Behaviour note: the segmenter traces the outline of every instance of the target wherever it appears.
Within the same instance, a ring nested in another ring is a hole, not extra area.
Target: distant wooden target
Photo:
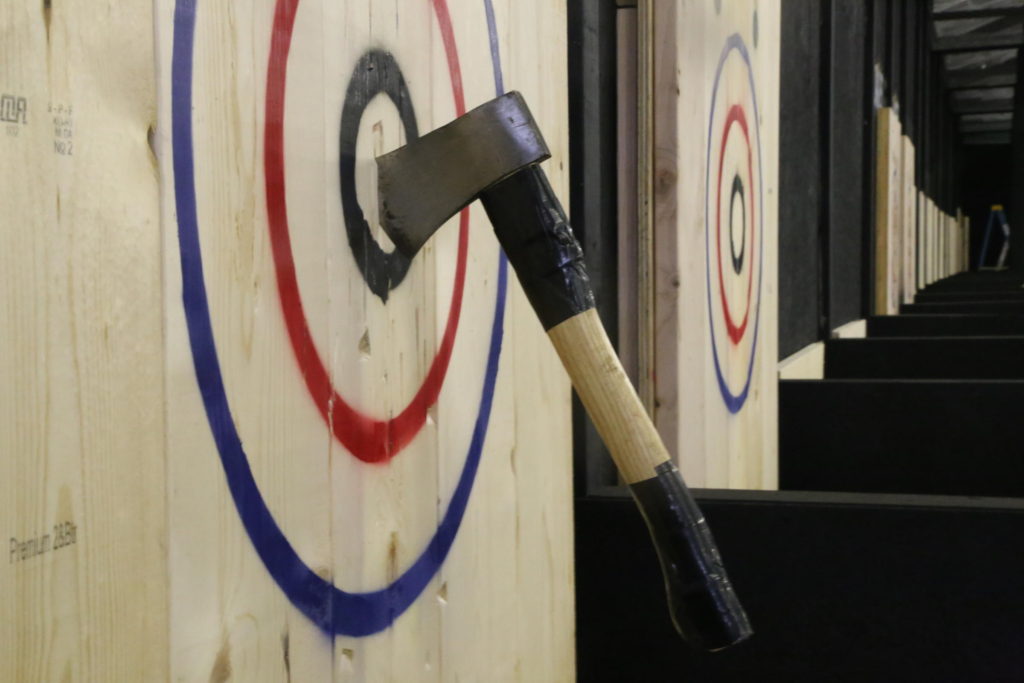
[[[706,162],[705,223],[707,303],[710,322],[711,352],[720,393],[729,411],[734,414],[741,410],[749,395],[755,362],[759,329],[764,245],[764,213],[761,142],[754,75],[748,50],[739,34],[732,34],[726,41],[718,62],[711,93]]]

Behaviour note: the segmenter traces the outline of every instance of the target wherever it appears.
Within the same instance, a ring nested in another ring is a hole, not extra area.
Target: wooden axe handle
[[[721,649],[747,638],[752,632],[745,613],[732,588],[706,522],[627,377],[597,315],[580,248],[544,173],[536,165],[507,178],[480,196],[508,258],[562,360],[576,390],[640,508],[654,542],[663,571],[672,619],[682,637],[696,645],[709,650]]]
[[[653,477],[657,467],[670,461],[670,456],[649,416],[629,380],[594,308],[591,308],[566,320],[548,331],[549,336],[561,359],[582,402],[610,453],[623,479],[630,485]]]

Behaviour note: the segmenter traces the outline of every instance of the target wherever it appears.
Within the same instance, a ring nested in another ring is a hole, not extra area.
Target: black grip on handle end
[[[655,469],[656,476],[630,485],[634,497],[644,517],[656,549],[664,576],[671,618],[679,634],[690,644],[711,651],[723,649],[747,639],[753,632],[748,619],[731,585],[707,523],[673,462],[664,462]]]

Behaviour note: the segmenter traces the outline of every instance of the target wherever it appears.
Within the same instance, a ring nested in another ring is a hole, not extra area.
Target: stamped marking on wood
[[[78,533],[78,526],[70,520],[53,525],[51,533],[43,533],[30,538],[21,538],[13,536],[9,537],[9,564],[14,564],[26,561],[67,547],[77,543]]]

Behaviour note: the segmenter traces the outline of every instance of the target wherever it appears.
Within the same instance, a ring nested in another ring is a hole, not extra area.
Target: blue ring
[[[235,506],[246,531],[264,566],[292,604],[329,636],[367,636],[388,628],[419,596],[439,570],[451,548],[464,515],[480,461],[493,400],[502,341],[507,285],[507,259],[499,251],[497,295],[481,399],[465,464],[440,525],[422,553],[404,573],[383,589],[362,593],[348,593],[320,577],[302,561],[272,516],[256,483],[231,414],[216,350],[204,280],[196,207],[192,126],[192,69],[197,0],[178,0],[175,11],[172,63],[172,145],[184,309],[196,376],[205,410]],[[502,91],[497,54],[497,40],[490,0],[485,0],[498,93]]]
[[[705,217],[706,256],[706,285],[711,342],[711,346],[718,385],[726,406],[730,413],[735,414],[742,408],[749,394],[756,355],[760,313],[761,295],[763,279],[763,255],[764,241],[763,218],[763,181],[759,118],[751,63],[747,49],[739,34],[735,33],[727,39],[717,67],[712,93],[711,108],[708,130],[708,143],[706,168]],[[760,235],[758,258],[759,274],[755,323],[750,358],[745,385],[739,394],[732,394],[724,377],[717,352],[711,292],[710,263],[710,247],[709,204],[712,128],[714,119],[716,97],[721,75],[726,59],[732,50],[738,51],[747,66],[754,112],[758,157],[758,192]]]

